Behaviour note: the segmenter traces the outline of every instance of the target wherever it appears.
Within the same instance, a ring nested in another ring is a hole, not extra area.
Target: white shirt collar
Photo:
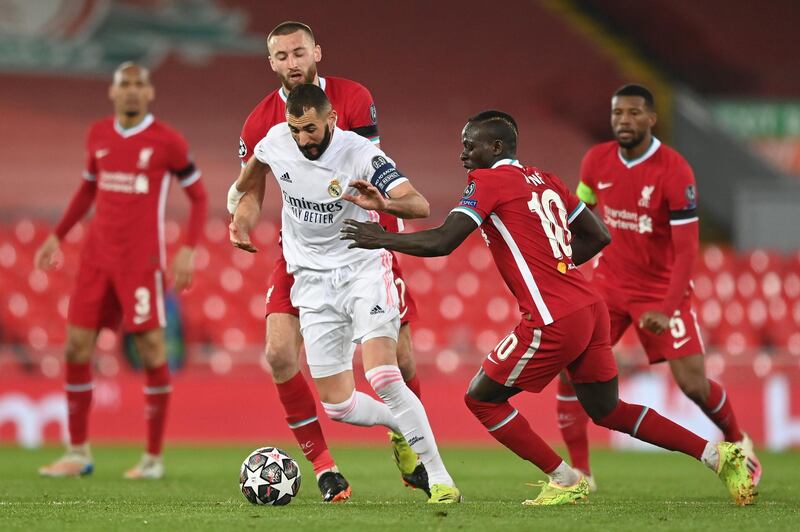
[[[117,133],[124,138],[128,138],[141,132],[148,128],[154,121],[154,117],[152,114],[148,113],[140,123],[135,126],[126,129],[121,126],[118,120],[115,119],[114,124],[114,128]]]
[[[287,95],[283,86],[282,84],[279,90],[279,94],[280,98],[283,100],[284,104],[287,100],[288,95]],[[326,88],[326,79],[321,76],[318,76],[319,84],[320,87],[324,92]]]
[[[490,168],[494,169],[499,166],[506,165],[510,165],[515,166],[519,168],[524,168],[517,159],[506,158],[498,161]]]
[[[658,150],[661,145],[661,141],[654,136],[653,135],[651,143],[646,152],[636,159],[630,160],[625,159],[622,155],[622,151],[618,147],[618,156],[622,164],[629,169],[645,161],[651,157]]]

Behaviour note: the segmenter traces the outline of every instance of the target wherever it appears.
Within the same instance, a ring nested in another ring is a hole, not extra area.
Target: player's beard
[[[282,78],[282,82],[285,92],[288,93],[295,87],[302,84],[313,84],[315,77],[316,79],[317,73],[316,65],[314,62],[309,68],[307,73],[303,76],[299,82],[296,82],[290,79],[288,75]]]
[[[645,133],[641,132],[633,131],[633,134],[630,140],[624,141],[620,140],[619,135],[615,135],[617,139],[619,145],[624,149],[632,149],[638,146],[643,142],[645,137]]]
[[[308,144],[304,146],[298,146],[301,152],[309,160],[318,160],[326,150],[331,140],[331,131],[328,125],[326,123],[324,136],[319,144]],[[309,150],[317,148],[317,154],[312,154]]]

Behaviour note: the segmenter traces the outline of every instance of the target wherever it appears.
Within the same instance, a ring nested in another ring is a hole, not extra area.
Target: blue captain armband
[[[393,163],[383,156],[374,156],[371,161],[371,165],[374,170],[373,174],[369,181],[374,186],[385,196],[394,184],[400,184],[397,182],[407,181],[407,178],[396,169]]]

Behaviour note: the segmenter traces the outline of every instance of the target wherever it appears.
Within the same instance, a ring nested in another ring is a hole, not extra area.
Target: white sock
[[[701,456],[701,462],[714,472],[717,472],[719,465],[720,456],[716,445],[710,442],[708,442]]]
[[[398,432],[402,434],[411,447],[419,456],[427,471],[430,485],[443,484],[454,487],[453,481],[446,469],[439,453],[424,407],[420,401],[406,385],[397,366],[389,365],[384,365],[373,368],[365,373],[370,384],[375,391],[392,412],[399,427]]]
[[[580,480],[580,473],[579,473],[562,460],[559,466],[554,470],[548,474],[550,481],[562,487],[574,486]]]
[[[370,427],[377,425],[382,425],[394,431],[399,431],[398,425],[388,406],[361,392],[354,391],[349,399],[339,404],[322,403],[324,410],[330,419],[354,425]]]

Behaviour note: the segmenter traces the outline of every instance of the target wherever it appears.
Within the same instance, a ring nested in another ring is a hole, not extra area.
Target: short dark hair
[[[645,101],[646,105],[651,111],[655,109],[654,97],[650,90],[641,85],[635,84],[627,84],[616,90],[613,95],[614,97],[621,96],[635,96],[642,97]]]
[[[501,140],[508,149],[509,152],[515,152],[517,145],[518,127],[514,118],[510,115],[504,112],[497,110],[487,110],[473,116],[468,119],[468,124],[481,124],[485,129],[486,133],[490,135],[493,139]]]
[[[295,21],[284,21],[276,26],[266,37],[267,48],[272,37],[277,36],[289,35],[298,31],[303,31],[309,36],[313,44],[315,44],[315,38],[313,32],[309,26],[303,23]]]
[[[330,102],[325,93],[319,86],[312,84],[302,84],[293,88],[287,96],[286,107],[286,111],[293,116],[298,117],[302,117],[308,109],[314,108],[320,114],[332,108]]]

